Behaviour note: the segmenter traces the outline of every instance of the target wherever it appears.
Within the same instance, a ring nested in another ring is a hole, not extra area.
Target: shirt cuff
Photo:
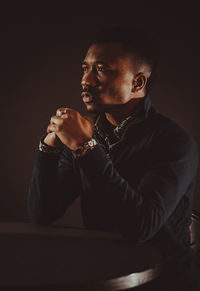
[[[44,141],[44,140],[46,136],[44,137],[42,137],[39,143],[38,150],[39,148],[39,151],[49,154],[57,154],[62,152],[63,150],[62,148],[58,148],[47,145]]]

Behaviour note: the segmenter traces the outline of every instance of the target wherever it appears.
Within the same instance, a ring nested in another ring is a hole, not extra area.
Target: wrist
[[[52,133],[49,133],[45,136],[44,137],[42,140],[44,144],[49,146],[53,148],[61,148],[61,149],[63,148],[63,144],[54,132],[50,132]]]
[[[52,146],[46,143],[45,142],[45,138],[47,137],[42,137],[42,138],[39,143],[39,147],[38,147],[40,151],[47,153],[53,153],[58,154],[56,153],[61,153],[63,148],[59,147]]]
[[[83,156],[90,151],[94,149],[94,148],[97,144],[97,141],[93,138],[91,138],[91,139],[85,142],[79,146],[77,150],[72,151],[73,156],[76,158],[82,157]]]

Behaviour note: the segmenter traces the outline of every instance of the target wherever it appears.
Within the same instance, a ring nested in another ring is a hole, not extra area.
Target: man
[[[47,225],[62,217],[69,205],[80,195],[83,220],[86,227],[107,231],[118,232],[133,242],[147,242],[159,248],[163,255],[166,270],[172,261],[182,266],[181,273],[185,272],[183,265],[184,260],[188,264],[189,257],[190,235],[189,226],[191,222],[191,216],[193,192],[198,161],[196,147],[192,137],[173,121],[157,112],[151,103],[148,91],[155,69],[155,60],[153,47],[144,35],[130,29],[123,28],[106,30],[91,43],[82,65],[83,70],[82,83],[82,98],[88,112],[97,114],[94,120],[90,117],[81,115],[76,111],[69,107],[57,110],[56,116],[52,116],[47,131],[47,135],[41,140],[30,186],[29,197],[29,210],[32,220],[39,225]],[[176,277],[181,268],[177,267],[171,273],[176,272]]]

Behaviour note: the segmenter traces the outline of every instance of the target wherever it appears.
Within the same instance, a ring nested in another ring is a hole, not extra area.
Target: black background
[[[55,113],[56,108],[63,106],[71,107],[82,113],[86,113],[83,102],[80,97],[80,85],[81,73],[80,64],[84,56],[86,49],[85,45],[91,32],[102,26],[121,25],[137,26],[156,33],[160,42],[160,60],[157,80],[151,94],[152,101],[159,111],[173,119],[191,133],[200,149],[200,120],[199,115],[200,107],[199,84],[199,53],[200,49],[199,40],[200,29],[199,16],[200,9],[198,1],[188,1],[184,3],[177,1],[123,1],[117,2],[105,1],[77,2],[61,4],[55,1],[53,5],[26,1],[27,4],[8,2],[6,6],[1,5],[0,14],[1,25],[0,29],[1,47],[0,61],[1,75],[0,97],[1,107],[1,161],[0,165],[1,177],[1,186],[0,221],[28,221],[27,206],[26,208],[28,187],[35,156],[35,152],[39,139],[45,132],[51,115]],[[60,222],[72,225],[82,225],[78,199]],[[193,208],[200,209],[200,186],[198,174]]]

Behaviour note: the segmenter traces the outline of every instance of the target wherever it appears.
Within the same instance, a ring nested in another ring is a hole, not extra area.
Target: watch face
[[[89,146],[93,146],[93,141],[89,141],[88,144]]]

